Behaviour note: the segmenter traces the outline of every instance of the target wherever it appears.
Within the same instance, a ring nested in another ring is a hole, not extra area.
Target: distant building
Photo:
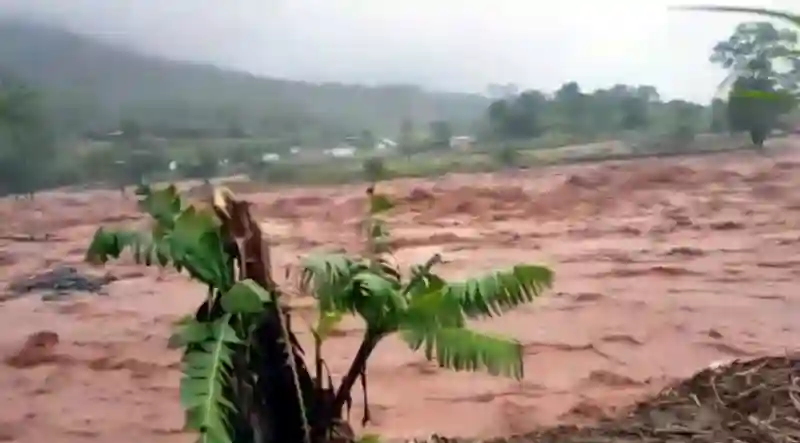
[[[454,149],[463,150],[471,150],[474,146],[475,142],[475,138],[472,136],[463,135],[459,136],[454,136],[450,138],[449,144],[450,148]]]
[[[325,154],[334,157],[340,158],[353,157],[357,151],[356,147],[350,145],[342,144],[334,148],[325,150]]]
[[[374,147],[375,150],[382,150],[393,149],[397,147],[398,143],[388,138],[383,138],[376,143]]]
[[[262,154],[261,160],[262,162],[267,163],[275,162],[280,160],[280,155],[276,153],[269,152]]]

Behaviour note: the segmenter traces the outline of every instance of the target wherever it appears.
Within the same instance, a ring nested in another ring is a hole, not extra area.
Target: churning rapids
[[[556,286],[545,299],[481,327],[516,337],[525,345],[526,379],[520,383],[481,375],[440,371],[392,339],[381,344],[369,365],[372,423],[368,429],[389,438],[427,435],[490,436],[522,432],[547,425],[591,422],[618,411],[715,361],[780,353],[800,342],[800,295],[797,290],[800,269],[800,152],[790,148],[764,156],[749,152],[679,159],[654,159],[476,175],[450,175],[434,180],[395,180],[382,186],[399,203],[391,222],[398,247],[397,258],[404,266],[442,252],[444,274],[454,278],[520,262],[546,262],[556,271]],[[194,310],[205,289],[172,272],[144,269],[124,260],[99,271],[80,263],[93,231],[101,224],[143,224],[133,202],[111,191],[58,192],[41,193],[34,201],[0,200],[0,272],[4,287],[27,276],[70,265],[72,278],[91,273],[89,293],[75,280],[54,292],[7,290],[0,294],[0,357],[0,440],[22,443],[150,442],[155,443],[190,442],[193,437],[182,432],[182,416],[178,402],[179,354],[166,348],[171,322]],[[274,241],[273,259],[281,269],[312,249],[358,248],[356,225],[363,209],[363,185],[262,191],[247,183],[230,187],[255,203],[255,210]],[[326,345],[326,357],[335,375],[342,375],[360,339],[360,325],[353,321]],[[308,314],[309,300],[296,296],[291,303]],[[301,321],[294,325],[310,351]]]

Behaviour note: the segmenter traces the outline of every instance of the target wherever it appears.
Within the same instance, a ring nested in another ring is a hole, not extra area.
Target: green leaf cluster
[[[231,287],[234,279],[231,264],[231,259],[225,251],[218,220],[211,210],[198,210],[193,206],[184,204],[173,185],[160,190],[154,190],[147,186],[141,186],[137,191],[140,209],[152,218],[152,229],[148,232],[140,232],[127,230],[113,230],[102,227],[96,231],[86,255],[86,260],[93,263],[103,264],[119,257],[127,249],[132,253],[135,261],[140,264],[166,266],[170,265],[179,271],[186,270],[192,278],[199,280],[207,285],[224,291]]]
[[[553,272],[546,267],[535,265],[518,265],[508,270],[495,272],[463,281],[449,282],[434,272],[435,266],[442,261],[438,254],[422,265],[411,266],[407,280],[392,262],[390,237],[383,215],[394,206],[385,195],[370,194],[368,215],[364,223],[369,249],[363,258],[337,254],[309,256],[302,261],[304,283],[317,298],[320,311],[330,316],[353,313],[365,320],[370,336],[383,337],[396,332],[414,350],[423,349],[427,359],[436,361],[442,367],[457,370],[483,370],[493,374],[519,378],[523,377],[522,346],[516,340],[476,331],[467,326],[468,319],[501,315],[511,309],[532,301],[553,284]]]
[[[238,407],[223,395],[224,387],[230,385],[233,374],[233,360],[236,348],[246,344],[267,305],[273,302],[272,295],[251,279],[234,282],[234,270],[231,259],[225,251],[219,222],[211,211],[202,211],[183,203],[174,185],[157,191],[143,185],[138,191],[140,208],[152,218],[152,228],[147,232],[122,230],[98,229],[86,255],[87,260],[94,263],[105,263],[113,258],[117,258],[126,250],[130,251],[137,263],[164,267],[171,266],[179,271],[186,270],[192,278],[209,286],[209,306],[219,305],[222,314],[200,322],[191,315],[179,322],[170,343],[185,348],[183,359],[183,375],[180,385],[181,403],[186,412],[186,428],[198,432],[198,441],[206,443],[231,443],[230,427],[226,417]]]
[[[468,320],[500,315],[535,299],[553,284],[553,272],[544,266],[525,264],[461,281],[447,281],[434,271],[443,258],[437,254],[424,263],[413,266],[404,275],[392,259],[392,243],[385,216],[394,206],[386,196],[370,192],[363,226],[367,248],[362,257],[339,254],[308,256],[302,260],[303,286],[317,298],[319,318],[312,330],[318,345],[318,367],[322,366],[319,348],[346,314],[358,315],[368,324],[365,339],[367,352],[356,356],[349,374],[364,374],[369,353],[383,337],[396,333],[414,350],[423,350],[425,357],[448,369],[478,371],[517,378],[523,378],[523,347],[517,340],[476,331],[468,326]],[[225,395],[226,388],[234,385],[233,380],[260,376],[236,372],[234,363],[252,344],[250,335],[259,324],[266,309],[276,303],[273,295],[250,279],[235,281],[233,259],[227,253],[219,222],[212,211],[198,210],[182,201],[174,185],[158,191],[143,185],[138,191],[140,208],[152,218],[152,228],[144,232],[98,228],[86,256],[87,261],[105,263],[129,250],[138,263],[185,270],[192,278],[205,284],[209,290],[208,306],[215,306],[216,313],[202,320],[190,316],[180,322],[171,342],[184,348],[181,402],[186,412],[186,427],[198,433],[198,441],[213,443],[230,443],[232,439],[230,417],[236,413],[238,404]],[[339,386],[334,403],[340,408],[355,379],[350,375],[350,381]]]

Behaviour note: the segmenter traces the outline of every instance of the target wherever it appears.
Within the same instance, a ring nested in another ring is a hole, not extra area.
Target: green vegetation
[[[40,109],[40,97],[31,89],[17,79],[8,76],[0,79],[0,148],[0,194],[31,194],[43,187],[56,184],[52,179],[56,162],[54,158],[56,154],[54,140],[44,116]]]
[[[724,105],[718,100],[711,107],[716,108],[712,118],[714,126],[720,128],[726,124],[731,131],[748,131],[755,146],[762,147],[765,140],[773,129],[780,126],[780,118],[794,110],[800,97],[800,62],[797,31],[789,29],[779,29],[769,22],[748,22],[738,25],[730,38],[717,44],[714,48],[711,60],[732,71],[726,82],[731,83],[728,95],[727,123],[723,121],[719,108]],[[717,6],[695,6],[681,9],[750,14],[786,21],[800,32],[800,16],[789,12],[777,11],[760,8]]]
[[[497,316],[534,299],[552,285],[552,272],[543,266],[523,265],[460,282],[448,282],[433,271],[442,258],[438,254],[421,265],[412,266],[406,279],[391,258],[390,238],[384,215],[393,208],[389,199],[368,189],[368,210],[362,226],[366,245],[364,255],[312,255],[302,260],[302,287],[316,299],[319,321],[311,330],[316,340],[316,375],[312,377],[305,365],[301,349],[291,328],[290,315],[282,308],[281,291],[272,279],[268,251],[263,249],[262,234],[247,210],[248,204],[217,188],[214,195],[214,213],[185,205],[173,186],[156,192],[143,185],[139,191],[141,208],[154,219],[151,233],[98,229],[86,255],[91,263],[104,263],[130,249],[138,263],[185,270],[191,278],[207,287],[208,297],[196,313],[180,322],[174,343],[184,347],[183,374],[180,390],[188,428],[199,433],[198,440],[211,443],[237,441],[328,441],[334,433],[352,433],[342,416],[358,378],[366,383],[368,359],[383,338],[397,333],[412,350],[424,349],[425,357],[446,369],[476,371],[518,378],[523,377],[523,347],[515,340],[479,332],[466,326],[467,319]],[[345,315],[358,315],[366,325],[363,340],[347,372],[338,387],[324,385],[322,349],[327,335]]]
[[[429,92],[415,86],[401,85],[370,87],[330,83],[318,84],[265,78],[206,65],[172,61],[144,55],[125,48],[111,46],[93,38],[58,29],[0,19],[0,71],[11,71],[48,97],[48,110],[59,133],[71,133],[99,138],[117,129],[121,120],[135,120],[152,136],[171,139],[234,139],[252,137],[287,146],[332,144],[348,136],[357,136],[368,129],[378,136],[397,133],[404,118],[422,123],[439,119],[449,121],[459,133],[486,109],[489,100],[479,95]]]
[[[376,157],[371,157],[363,161],[364,176],[365,180],[372,182],[379,181],[387,177],[388,173],[385,166],[383,159]]]
[[[437,255],[403,273],[391,259],[391,242],[385,217],[392,208],[391,200],[369,188],[363,229],[366,249],[362,255],[310,255],[302,260],[301,288],[316,299],[318,318],[310,330],[315,340],[314,375],[306,366],[279,288],[272,278],[269,254],[259,227],[248,211],[248,204],[217,188],[210,210],[185,205],[173,186],[157,191],[143,184],[138,191],[141,209],[153,219],[150,232],[98,229],[85,257],[92,263],[105,263],[128,250],[140,264],[174,268],[206,287],[208,297],[195,313],[180,321],[172,343],[184,348],[180,396],[188,428],[198,433],[199,442],[321,442],[335,438],[352,441],[352,429],[342,417],[356,381],[366,382],[369,355],[384,338],[395,333],[413,350],[424,350],[425,357],[445,369],[478,371],[516,378],[523,376],[522,347],[516,340],[486,334],[467,327],[467,320],[499,315],[535,299],[552,285],[552,271],[545,267],[525,264],[461,282],[449,282],[433,271],[442,258]],[[644,153],[683,152],[705,136],[696,134],[706,126],[714,132],[747,131],[758,147],[795,105],[797,67],[785,74],[777,69],[779,57],[796,61],[796,35],[764,23],[739,26],[731,39],[716,46],[712,59],[733,71],[728,101],[716,100],[708,107],[680,101],[661,102],[653,88],[619,86],[588,94],[575,83],[565,84],[551,100],[535,90],[489,104],[481,132],[485,145],[465,160],[463,154],[445,154],[454,133],[450,122],[439,118],[430,121],[430,134],[422,141],[415,133],[413,120],[402,120],[400,156],[388,158],[362,154],[353,159],[289,164],[264,162],[255,170],[282,181],[320,175],[320,163],[344,178],[361,173],[370,181],[395,173],[436,170],[436,162],[451,155],[439,172],[458,165],[475,168],[548,163],[545,138],[592,139],[644,133],[648,140],[634,145]],[[3,192],[32,192],[38,186],[52,185],[51,174],[60,164],[49,135],[44,109],[29,88],[4,81],[0,97],[0,119],[5,135],[2,165],[21,176],[3,175]],[[80,153],[111,180],[145,182],[164,172],[169,148],[136,121],[128,119],[108,146]],[[362,342],[339,386],[325,382],[323,351],[325,341],[345,315],[359,316],[366,325]],[[222,155],[207,146],[190,150],[182,175],[209,178],[219,172],[222,157],[244,166],[263,153],[241,143]],[[225,136],[236,141],[246,138],[247,130],[236,121],[228,121]],[[367,150],[377,137],[366,128],[353,140]],[[36,170],[24,157],[32,152],[37,155]],[[740,12],[747,9],[715,8]]]
[[[729,134],[747,133],[758,148],[772,132],[793,130],[797,124],[798,65],[796,56],[797,33],[766,22],[745,22],[736,27],[730,37],[712,48],[710,60],[731,71],[719,97],[706,106],[681,100],[663,101],[655,87],[644,85],[618,85],[587,92],[576,82],[567,82],[551,95],[533,90],[493,100],[478,95],[433,93],[410,87],[368,87],[310,84],[261,78],[202,65],[173,62],[141,55],[66,32],[19,23],[1,22],[0,29],[0,169],[0,194],[22,194],[53,186],[95,183],[122,189],[127,185],[185,178],[210,179],[217,176],[247,175],[253,180],[277,183],[336,183],[397,177],[434,175],[454,171],[468,172],[637,155],[663,155],[741,147]],[[608,141],[577,153],[556,147]],[[325,152],[337,147],[356,150],[354,156],[335,157]],[[94,66],[108,66],[108,75],[99,76]]]

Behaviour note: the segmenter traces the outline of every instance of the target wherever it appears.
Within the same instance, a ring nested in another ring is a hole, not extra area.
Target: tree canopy
[[[775,128],[791,126],[787,116],[796,109],[800,78],[797,32],[764,21],[740,23],[727,38],[711,48],[709,60],[731,73],[717,97],[708,105],[663,98],[655,86],[618,84],[592,90],[568,78],[555,92],[497,84],[488,86],[489,97],[473,94],[429,92],[413,86],[367,86],[307,83],[266,78],[200,64],[191,64],[142,55],[63,30],[5,21],[0,26],[0,193],[26,193],[51,185],[103,180],[121,186],[164,177],[170,169],[183,176],[210,178],[216,174],[232,172],[227,165],[247,166],[232,171],[257,174],[273,179],[304,175],[302,167],[288,172],[275,158],[291,158],[296,152],[323,151],[345,143],[366,152],[378,146],[395,148],[413,166],[412,156],[418,152],[450,149],[453,136],[477,141],[478,145],[505,166],[517,163],[519,147],[543,146],[532,140],[549,137],[563,144],[613,139],[631,141],[637,146],[662,146],[661,140],[675,141],[674,147],[684,146],[699,132],[748,132],[759,147]],[[345,178],[362,172],[358,166],[337,168],[334,175]],[[400,170],[382,160],[386,171]]]
[[[31,193],[45,185],[52,184],[54,177],[50,176],[54,164],[55,142],[41,105],[40,98],[38,94],[18,79],[8,75],[1,75],[0,80],[0,193]]]
[[[368,129],[380,135],[393,134],[399,131],[402,120],[410,116],[419,121],[446,120],[457,126],[466,127],[480,116],[490,100],[477,94],[435,93],[410,85],[394,85],[375,87],[329,83],[321,84],[267,78],[202,64],[181,62],[143,55],[128,49],[109,45],[94,38],[62,30],[25,23],[0,20],[0,67],[13,70],[15,74],[46,95],[48,107],[60,132],[73,132],[102,134],[116,130],[120,120],[136,120],[150,134],[162,137],[214,137],[265,136],[286,140],[299,138],[311,144],[330,138],[341,138]]]

